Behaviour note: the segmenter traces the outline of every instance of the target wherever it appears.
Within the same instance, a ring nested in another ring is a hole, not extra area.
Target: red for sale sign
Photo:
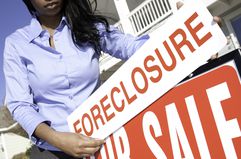
[[[232,159],[241,158],[241,133],[240,129],[241,123],[241,90],[240,79],[236,65],[230,61],[214,69],[184,83],[176,87],[159,99],[113,134],[106,142],[98,158],[107,159],[118,158],[123,159],[130,158],[135,159],[146,158],[150,159],[154,158],[158,158],[162,159],[167,158],[219,158],[217,159],[228,158]],[[241,63],[240,57],[238,63]]]

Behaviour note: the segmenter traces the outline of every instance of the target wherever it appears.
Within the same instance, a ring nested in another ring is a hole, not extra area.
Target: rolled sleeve
[[[101,47],[103,52],[110,54],[110,55],[123,60],[127,60],[129,58],[149,39],[149,35],[145,35],[138,37],[132,36],[134,35],[126,34],[122,33],[122,32],[113,26],[110,26],[109,31],[110,32],[107,32],[104,26],[105,25],[100,24],[96,26],[98,28],[101,39]]]
[[[3,64],[5,78],[6,82],[6,98],[7,106],[13,117],[23,128],[28,134],[31,139],[35,139],[35,143],[40,140],[33,138],[33,134],[36,128],[40,123],[45,122],[49,123],[50,125],[50,121],[48,121],[44,118],[38,113],[39,109],[37,105],[33,103],[33,96],[31,92],[31,89],[29,85],[27,74],[27,69],[24,63],[24,62],[17,53],[18,53],[17,49],[15,48],[10,39],[6,39],[4,53],[4,66]]]

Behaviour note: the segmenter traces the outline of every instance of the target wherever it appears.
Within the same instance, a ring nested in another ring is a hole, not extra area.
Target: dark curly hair
[[[97,14],[96,15],[97,1],[95,0],[64,0],[64,3],[62,11],[63,14],[66,18],[70,26],[72,32],[72,38],[76,46],[79,47],[87,43],[93,46],[93,47],[98,55],[100,55],[101,51],[100,42],[100,36],[96,25],[97,23],[101,23],[104,25],[107,32],[109,31],[109,24],[107,20],[104,16]],[[23,0],[23,1],[27,7],[30,13],[30,14],[34,15],[36,11],[32,4],[30,0]]]

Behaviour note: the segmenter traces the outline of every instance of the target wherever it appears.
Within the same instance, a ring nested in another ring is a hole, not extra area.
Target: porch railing
[[[140,5],[131,12],[129,16],[127,16],[128,19],[131,25],[133,32],[133,34],[138,36],[139,35],[143,33],[158,23],[164,20],[173,13],[173,11],[171,7],[171,4],[169,0],[146,0]],[[121,21],[115,24],[116,28],[117,27],[122,31],[124,30]]]
[[[128,17],[131,23],[135,35],[139,35],[146,31],[159,22],[165,19],[170,15],[172,14],[172,9],[169,0],[147,0],[131,12],[130,16]]]

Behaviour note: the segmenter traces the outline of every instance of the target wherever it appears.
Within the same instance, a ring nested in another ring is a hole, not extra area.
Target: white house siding
[[[2,135],[1,133],[0,140],[0,159],[4,159],[5,157],[4,148],[2,139]]]
[[[6,133],[8,134],[4,134],[5,142],[5,147],[7,151],[8,158],[0,158],[3,159],[11,159],[13,156],[26,151],[31,145],[31,144],[30,140],[27,139],[18,135],[16,135],[12,133]]]
[[[0,149],[0,159],[4,159],[4,151],[3,153]]]

